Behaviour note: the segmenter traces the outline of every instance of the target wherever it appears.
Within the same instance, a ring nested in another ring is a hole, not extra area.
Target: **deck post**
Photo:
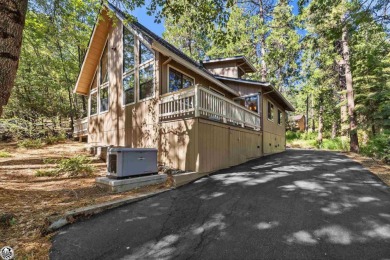
[[[195,95],[195,117],[199,117],[200,116],[199,109],[200,104],[199,99],[199,90],[198,85],[195,85],[194,93]]]

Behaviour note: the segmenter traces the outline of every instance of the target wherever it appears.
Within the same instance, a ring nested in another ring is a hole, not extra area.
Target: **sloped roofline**
[[[206,64],[210,63],[214,63],[226,61],[243,60],[244,63],[250,68],[250,72],[254,72],[258,71],[256,69],[248,59],[243,55],[238,55],[240,56],[236,56],[224,58],[217,58],[213,59],[203,60],[202,63]]]
[[[214,77],[215,76],[201,65],[189,57],[181,51],[160,37],[138,22],[136,21],[129,23],[129,24],[134,30],[139,31],[150,39],[151,46],[156,49],[165,55],[171,56],[175,60],[197,73],[229,92],[235,96],[239,96],[238,92],[237,92]],[[129,16],[110,3],[109,2],[103,5],[115,13],[120,20],[123,21]]]
[[[291,103],[280,93],[280,91],[275,88],[269,82],[265,82],[252,80],[237,78],[226,77],[220,76],[215,76],[217,79],[247,84],[255,85],[264,88],[268,88],[265,90],[270,91],[267,93],[275,93],[276,96],[281,99],[281,100],[285,105],[288,109],[288,110],[293,112],[296,110],[295,109]]]

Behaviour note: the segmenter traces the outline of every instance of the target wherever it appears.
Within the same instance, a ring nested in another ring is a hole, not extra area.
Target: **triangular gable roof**
[[[127,27],[131,27],[134,31],[143,36],[143,39],[147,41],[152,45],[150,46],[163,54],[170,57],[185,66],[214,83],[236,96],[240,96],[237,92],[226,85],[214,77],[213,74],[175,47],[148,29],[138,22],[135,21],[128,24]],[[95,70],[99,60],[96,62],[89,62],[89,59],[92,59],[97,56],[100,57],[100,55],[92,55],[90,50],[94,50],[98,51],[99,48],[95,48],[95,46],[99,40],[103,41],[99,35],[100,28],[102,23],[98,23],[95,27],[91,38],[86,56],[76,84],[74,92],[85,95],[88,94],[90,84],[94,76],[88,76],[88,69],[94,65]],[[116,14],[117,18],[123,21],[129,16],[110,3],[107,4],[104,4],[103,12],[107,12],[105,8],[109,9]],[[100,54],[104,47],[104,43],[100,50]],[[106,31],[108,35],[109,26]]]
[[[98,64],[100,60],[100,57],[103,51],[109,31],[110,27],[110,23],[108,22],[110,19],[108,15],[107,10],[102,9],[101,13],[102,21],[96,23],[93,30],[90,40],[88,44],[88,48],[77,80],[74,92],[83,95],[87,95],[89,92],[90,85],[93,79]]]
[[[267,82],[254,81],[237,78],[231,78],[214,75],[201,65],[162,38],[158,36],[147,28],[138,22],[135,21],[128,24],[127,27],[131,27],[141,38],[149,43],[151,47],[157,50],[166,56],[168,56],[202,76],[236,96],[239,97],[239,93],[223,83],[223,80],[237,81],[261,86],[270,91],[269,95],[282,102],[283,107],[287,110],[291,111],[295,111],[294,107],[286,100],[282,94]],[[102,11],[102,15],[104,22],[100,22],[95,24],[86,55],[75,87],[74,92],[79,94],[86,95],[89,93],[89,88],[91,83],[107,38],[111,23],[109,22],[111,18],[108,16],[106,8],[110,10],[116,14],[117,18],[123,21],[129,16],[110,3],[103,5]],[[240,58],[244,56],[236,56]]]

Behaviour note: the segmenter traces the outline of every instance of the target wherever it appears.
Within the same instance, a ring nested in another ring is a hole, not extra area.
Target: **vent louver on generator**
[[[157,149],[149,148],[131,148],[117,147],[113,147],[108,149],[108,155],[107,172],[107,176],[111,178],[123,178],[151,174],[158,172],[157,165]]]

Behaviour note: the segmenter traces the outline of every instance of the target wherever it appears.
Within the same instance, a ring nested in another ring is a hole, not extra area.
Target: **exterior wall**
[[[248,84],[237,82],[228,81],[224,81],[225,84],[233,89],[238,92],[240,96],[243,96],[260,92],[261,91],[261,87],[259,86]]]
[[[264,145],[263,150],[264,148],[264,154],[269,154],[281,152],[285,150],[285,144],[286,114],[285,110],[268,95],[264,95],[263,100],[263,128],[264,140],[263,138]],[[271,101],[274,105],[274,117],[273,121],[268,119],[268,110],[267,112],[268,101]],[[280,126],[277,121],[277,113],[278,109],[282,112],[283,118]]]
[[[235,61],[225,61],[227,62],[208,63],[204,63],[204,67],[208,69],[211,73],[222,76],[229,77],[237,78],[241,76],[240,69],[235,65],[237,65]]]
[[[137,148],[147,147],[150,148],[158,148],[158,128],[157,130],[158,118],[159,77],[159,54],[155,52],[155,80],[154,84],[155,88],[154,92],[155,94],[154,98],[138,101],[133,104],[123,105],[122,74],[123,47],[122,36],[123,26],[121,22],[117,21],[108,34],[109,68],[109,111],[90,117],[89,122],[89,135],[88,142],[94,145],[102,145],[127,146]],[[138,73],[135,73],[135,82],[139,82]],[[136,101],[138,98],[138,86],[135,90]],[[135,60],[138,60],[138,51],[135,54]]]
[[[227,125],[210,121],[205,119],[195,118],[161,123],[161,142],[159,146],[159,159],[160,163],[171,167],[189,171],[196,171],[201,173],[205,173],[214,171],[236,165],[258,157],[262,156],[262,133],[260,132]]]
[[[265,154],[283,151],[285,147],[285,123],[283,119],[282,125],[277,125],[277,108],[282,109],[284,120],[286,115],[283,109],[269,97],[264,97],[262,108],[264,117],[262,126],[264,133],[198,118],[184,119],[168,122],[159,122],[159,110],[158,103],[160,95],[167,94],[168,86],[168,65],[173,67],[196,79],[194,84],[200,84],[206,87],[211,87],[223,93],[227,98],[233,98],[232,94],[204,78],[198,75],[182,65],[155,51],[155,96],[147,100],[138,101],[138,83],[135,89],[136,104],[123,105],[122,76],[122,36],[123,24],[117,20],[115,26],[111,26],[108,32],[109,72],[109,110],[89,118],[89,143],[96,145],[107,145],[136,147],[150,147],[159,149],[159,162],[174,168],[205,173],[239,164],[261,156]],[[252,94],[261,91],[260,87],[238,83],[230,86],[242,95]],[[266,121],[267,98],[272,100],[275,107],[275,122]],[[138,74],[135,72],[135,81],[138,82]]]
[[[195,84],[199,84],[204,86],[205,87],[211,87],[218,91],[222,93],[227,97],[229,98],[233,98],[232,94],[223,89],[219,86],[202,77],[180,64],[173,60],[168,61],[168,57],[166,57],[160,54],[161,58],[161,62],[159,64],[161,71],[160,77],[161,77],[161,87],[160,91],[161,95],[167,94],[168,92],[168,68],[171,67],[182,72],[182,73],[186,74],[191,77],[195,79]]]

